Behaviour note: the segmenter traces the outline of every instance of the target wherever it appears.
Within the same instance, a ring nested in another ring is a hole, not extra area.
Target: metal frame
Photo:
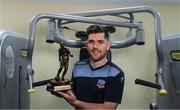
[[[126,22],[108,21],[110,20],[94,19],[90,17],[99,16],[103,16],[107,15],[112,16],[117,16],[125,19],[129,19],[129,21],[132,17],[132,14],[140,13],[144,13],[145,12],[150,14],[153,15],[154,19],[155,39],[156,46],[157,52],[157,58],[158,62],[157,67],[157,84],[161,85],[161,89],[165,89],[163,79],[163,71],[162,67],[163,61],[163,51],[161,43],[161,21],[159,13],[154,9],[150,7],[142,6],[137,6],[139,7],[134,7],[120,8],[112,9],[100,10],[90,11],[77,13],[65,14],[53,14],[45,13],[39,14],[33,18],[30,24],[29,36],[28,47],[27,67],[27,71],[28,71],[30,90],[31,89],[33,88],[32,83],[33,83],[32,76],[33,78],[32,58],[34,47],[36,32],[36,27],[38,22],[42,19],[57,20],[61,20],[65,21],[64,24],[72,23],[74,22],[78,22],[94,24],[109,25],[113,26],[129,28],[133,28],[138,30],[143,31],[143,28],[141,23]],[[54,37],[56,43],[64,42],[66,46],[77,48],[78,48],[84,45],[82,41],[74,40],[67,39],[64,35],[61,31],[56,32],[55,30]],[[112,41],[111,46],[111,48],[122,48],[130,46],[136,44],[137,39],[137,35],[136,37],[129,37],[126,39],[118,41]],[[121,15],[124,14],[129,14],[130,18]]]

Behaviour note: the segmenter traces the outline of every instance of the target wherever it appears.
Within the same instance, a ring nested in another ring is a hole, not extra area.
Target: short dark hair
[[[96,33],[104,33],[105,35],[105,39],[109,40],[109,36],[107,31],[105,31],[103,26],[99,25],[92,25],[88,27],[87,30],[87,34],[89,37],[89,34]]]

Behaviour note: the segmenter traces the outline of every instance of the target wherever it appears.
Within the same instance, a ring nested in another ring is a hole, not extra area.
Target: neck
[[[108,62],[106,61],[108,61],[106,57],[104,57],[104,58],[98,61],[93,61],[95,60],[90,59],[90,63],[92,67],[93,69],[94,67],[94,69],[104,65]]]

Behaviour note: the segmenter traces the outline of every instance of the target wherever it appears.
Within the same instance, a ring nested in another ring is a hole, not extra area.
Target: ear
[[[87,47],[87,41],[84,41],[84,46]]]
[[[109,41],[108,40],[107,50],[109,50],[111,46],[111,42]]]

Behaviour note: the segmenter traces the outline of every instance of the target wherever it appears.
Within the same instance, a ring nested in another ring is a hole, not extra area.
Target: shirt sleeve
[[[122,98],[124,86],[124,80],[125,82],[124,73],[122,72],[120,73],[113,77],[114,76],[112,76],[108,78],[108,82],[106,86],[105,95],[105,99],[104,99],[105,101],[119,103],[120,105]]]

